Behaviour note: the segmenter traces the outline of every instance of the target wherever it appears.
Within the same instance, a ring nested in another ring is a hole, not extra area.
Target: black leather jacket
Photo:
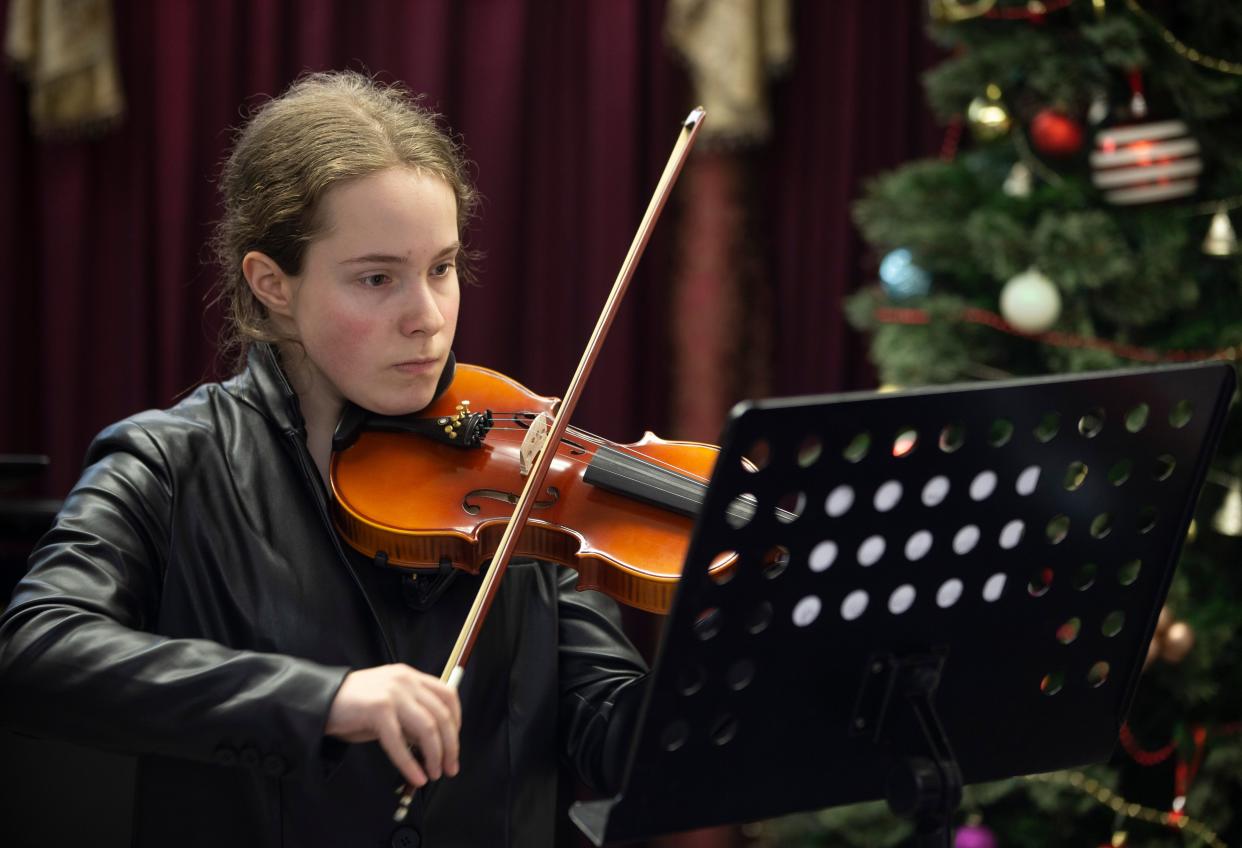
[[[134,832],[136,845],[388,846],[552,845],[559,757],[595,786],[612,781],[645,676],[645,666],[618,629],[615,606],[597,593],[573,590],[574,573],[543,562],[515,563],[507,574],[460,688],[463,710],[461,773],[421,794],[404,831],[391,822],[398,775],[376,744],[347,745],[322,736],[329,706],[347,671],[400,660],[438,675],[463,620],[478,578],[459,574],[425,612],[404,604],[394,578],[346,553],[330,524],[327,494],[308,454],[299,407],[269,346],[255,346],[245,371],[226,383],[205,385],[170,410],[144,412],[106,429],[91,445],[84,474],[66,501],[55,526],[40,543],[0,622],[0,722],[14,729],[138,755]]]

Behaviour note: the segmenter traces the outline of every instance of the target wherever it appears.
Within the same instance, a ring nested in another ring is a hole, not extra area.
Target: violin
[[[493,555],[530,471],[532,447],[560,399],[541,396],[509,377],[484,367],[460,364],[445,392],[416,417],[374,420],[348,448],[333,454],[330,477],[335,497],[337,530],[353,548],[387,566],[414,570],[435,569],[444,561],[473,574]],[[667,612],[719,448],[696,442],[666,441],[649,432],[633,444],[616,444],[571,426],[554,446],[555,456],[513,554],[555,562],[578,571],[578,590],[599,589],[620,602],[654,613]],[[722,555],[711,567],[715,572],[732,569],[737,555]]]

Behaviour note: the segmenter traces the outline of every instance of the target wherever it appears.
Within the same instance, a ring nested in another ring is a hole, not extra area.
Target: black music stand
[[[1220,363],[913,391],[753,402],[735,407],[664,632],[620,792],[614,799],[574,804],[570,815],[596,845],[881,798],[915,820],[918,845],[948,845],[962,784],[1073,767],[1108,759],[1134,693],[1151,636],[1233,393],[1233,367]],[[707,565],[728,551],[740,557],[728,580],[708,576]],[[757,472],[744,468],[743,456],[765,459]]]

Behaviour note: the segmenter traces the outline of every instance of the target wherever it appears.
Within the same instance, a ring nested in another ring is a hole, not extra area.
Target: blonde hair
[[[289,275],[300,275],[307,247],[323,228],[320,211],[325,194],[336,184],[396,166],[408,167],[444,180],[456,195],[458,232],[463,232],[479,201],[459,144],[439,126],[439,116],[419,105],[411,94],[399,84],[386,85],[353,71],[308,74],[298,79],[284,94],[261,105],[241,128],[222,170],[220,182],[224,210],[210,245],[221,271],[216,300],[225,304],[220,353],[235,353],[242,361],[252,343],[279,340],[264,306],[254,295],[241,271],[242,258],[252,249],[268,255]],[[468,279],[465,250],[458,260],[458,275]]]

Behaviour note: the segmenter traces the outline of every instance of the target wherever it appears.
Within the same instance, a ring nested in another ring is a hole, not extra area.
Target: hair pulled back
[[[218,298],[225,306],[220,351],[243,358],[252,343],[279,340],[265,307],[253,294],[241,271],[242,258],[252,249],[268,255],[286,274],[300,275],[307,247],[322,230],[321,209],[325,194],[337,184],[400,165],[445,180],[456,197],[458,230],[463,232],[479,201],[459,144],[440,127],[438,116],[420,105],[402,85],[384,85],[355,71],[308,74],[298,79],[285,93],[262,104],[241,128],[222,170],[220,182],[224,210],[210,245],[221,272]]]

